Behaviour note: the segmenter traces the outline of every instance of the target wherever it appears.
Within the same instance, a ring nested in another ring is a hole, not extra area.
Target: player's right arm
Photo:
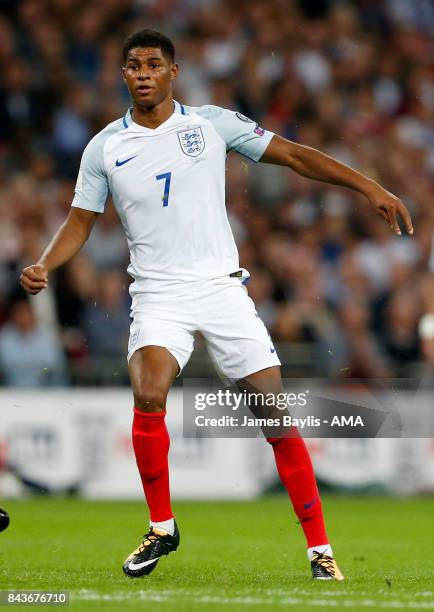
[[[92,139],[84,150],[82,158],[71,209],[66,220],[56,233],[48,246],[36,264],[26,267],[22,272],[20,279],[22,287],[31,294],[35,294],[48,286],[48,277],[49,273],[67,262],[79,251],[88,238],[98,215],[103,213],[108,194],[108,183],[103,161],[103,147],[107,133],[103,130]]]
[[[74,207],[70,211],[67,218],[55,235],[36,264],[27,267],[23,269],[20,279],[22,287],[28,292],[35,295],[48,286],[48,277],[49,273],[70,260],[81,248],[88,238],[98,215],[98,213]]]

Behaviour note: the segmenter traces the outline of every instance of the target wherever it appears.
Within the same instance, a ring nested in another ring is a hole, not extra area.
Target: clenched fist
[[[48,272],[43,264],[36,264],[24,268],[21,274],[20,279],[21,286],[29,293],[34,295],[38,293],[43,289],[48,288]]]

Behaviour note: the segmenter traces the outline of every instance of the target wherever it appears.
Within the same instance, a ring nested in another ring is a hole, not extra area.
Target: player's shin
[[[310,457],[303,438],[295,431],[295,437],[267,438],[267,440],[272,446],[279,476],[290,497],[295,512],[303,529],[307,542],[308,549],[311,549],[328,545],[328,540],[325,527],[321,501]]]
[[[132,432],[133,445],[137,464],[142,482],[145,495],[149,509],[151,523],[159,523],[167,521],[173,518],[173,513],[171,508],[169,483],[168,456],[170,441],[165,421],[166,411],[158,412],[143,412],[135,407],[134,414]]]

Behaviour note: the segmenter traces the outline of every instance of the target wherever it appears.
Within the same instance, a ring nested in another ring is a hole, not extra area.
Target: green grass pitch
[[[323,501],[337,560],[346,579],[342,582],[312,582],[305,554],[303,536],[285,496],[278,495],[251,502],[177,502],[175,509],[181,532],[181,545],[177,552],[162,560],[150,576],[140,579],[128,579],[121,571],[121,562],[139,543],[144,524],[144,505],[136,502],[93,502],[76,499],[46,498],[1,502],[11,515],[11,526],[0,535],[0,590],[13,589],[70,590],[70,608],[77,610],[159,610],[163,611],[220,610],[319,610],[434,609],[432,556],[434,504],[430,498],[407,499],[325,496]]]

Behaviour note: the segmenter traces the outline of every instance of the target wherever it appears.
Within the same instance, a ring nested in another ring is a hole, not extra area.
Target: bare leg
[[[129,362],[129,370],[134,398],[134,405],[136,409],[145,412],[162,412],[165,408],[167,396],[171,383],[179,371],[179,367],[176,360],[173,356],[166,348],[157,346],[145,346],[134,353]]]

